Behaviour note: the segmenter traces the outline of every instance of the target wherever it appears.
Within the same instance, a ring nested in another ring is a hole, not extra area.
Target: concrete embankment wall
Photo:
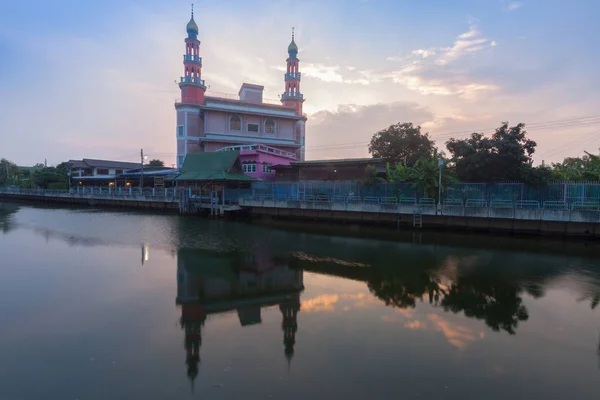
[[[444,208],[436,215],[435,207],[421,207],[419,212],[422,216],[422,228],[427,229],[482,232],[504,234],[517,234],[572,237],[594,239],[600,239],[600,211],[544,209],[529,209],[449,206]],[[338,204],[333,203],[317,204],[297,204],[296,207],[284,206],[276,201],[271,204],[250,205],[252,216],[258,218],[264,217],[286,219],[330,221],[340,223],[351,223],[365,225],[386,225],[396,227],[413,228],[413,212],[419,210],[418,206],[406,206],[375,204]]]
[[[40,195],[38,196],[29,194],[25,195],[21,194],[5,193],[0,193],[0,199],[50,204],[65,204],[83,206],[115,208],[154,210],[159,210],[165,212],[171,212],[175,213],[179,211],[178,203],[166,200],[154,199],[148,199],[143,196],[135,199],[129,198],[94,197],[76,197],[56,196]]]

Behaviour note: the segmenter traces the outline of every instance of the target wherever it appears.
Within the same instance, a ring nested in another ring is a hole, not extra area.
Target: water
[[[379,398],[452,399],[558,398],[595,399],[600,398],[600,306],[600,253],[597,247],[549,241],[410,233],[329,231],[320,225],[314,232],[172,216],[90,210],[56,209],[0,204],[0,399],[230,399]]]

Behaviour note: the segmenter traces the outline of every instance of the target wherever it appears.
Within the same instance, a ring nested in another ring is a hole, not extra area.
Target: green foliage
[[[600,156],[585,152],[586,154],[581,157],[569,157],[564,159],[562,163],[556,163],[552,164],[552,168],[559,180],[576,181],[595,181],[600,180]]]
[[[434,152],[434,141],[431,140],[428,133],[422,134],[420,126],[415,126],[411,123],[397,123],[389,127],[374,134],[368,148],[373,157],[378,158],[382,158],[393,164],[402,163],[405,165],[414,165],[419,158],[430,158]]]
[[[43,189],[66,189],[68,186],[68,178],[66,174],[63,170],[53,167],[47,167],[34,172],[32,178],[34,184]]]
[[[0,185],[13,184],[17,181],[17,177],[19,173],[19,169],[16,164],[4,158],[0,159]]]
[[[458,183],[451,170],[448,166],[448,161],[443,159],[435,150],[432,157],[422,157],[417,160],[413,166],[408,166],[398,163],[393,167],[387,164],[387,175],[389,183],[412,183],[413,188],[417,191],[421,191],[425,197],[430,197],[437,200],[439,181],[439,174],[440,170],[439,161],[443,160],[442,173],[442,185],[454,184]]]
[[[148,166],[160,167],[164,167],[164,162],[162,160],[156,159],[152,159],[148,164]]]
[[[372,165],[369,165],[365,167],[365,176],[363,180],[363,184],[367,186],[376,186],[382,183],[383,183],[387,182],[383,178],[379,177],[376,166]]]
[[[469,139],[450,139],[446,144],[448,150],[452,156],[457,178],[464,182],[494,182],[506,180],[523,181],[524,169],[531,165],[533,153],[535,152],[536,143],[526,137],[525,125],[521,123],[509,128],[508,122],[504,122],[491,137],[486,137],[480,133],[473,133]]]
[[[394,167],[391,167],[389,161],[386,165],[387,176],[388,182],[393,183],[402,183],[408,181],[410,178],[410,168],[405,166],[401,163],[396,163]]]

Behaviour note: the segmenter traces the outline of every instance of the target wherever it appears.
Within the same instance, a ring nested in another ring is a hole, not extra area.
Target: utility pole
[[[442,168],[444,164],[444,160],[440,158],[438,161],[439,171],[438,191],[438,212],[441,211],[441,203],[442,183]]]
[[[141,167],[140,186],[140,190],[143,195],[143,185],[144,163],[144,152],[142,148],[140,153],[141,157]]]

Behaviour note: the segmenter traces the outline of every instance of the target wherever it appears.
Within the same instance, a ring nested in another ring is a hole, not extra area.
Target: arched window
[[[265,122],[265,133],[272,134],[276,133],[275,132],[276,127],[275,122],[273,119],[267,119]]]
[[[235,131],[240,131],[241,129],[241,120],[240,116],[236,115],[232,115],[230,118],[229,125],[230,130]]]

